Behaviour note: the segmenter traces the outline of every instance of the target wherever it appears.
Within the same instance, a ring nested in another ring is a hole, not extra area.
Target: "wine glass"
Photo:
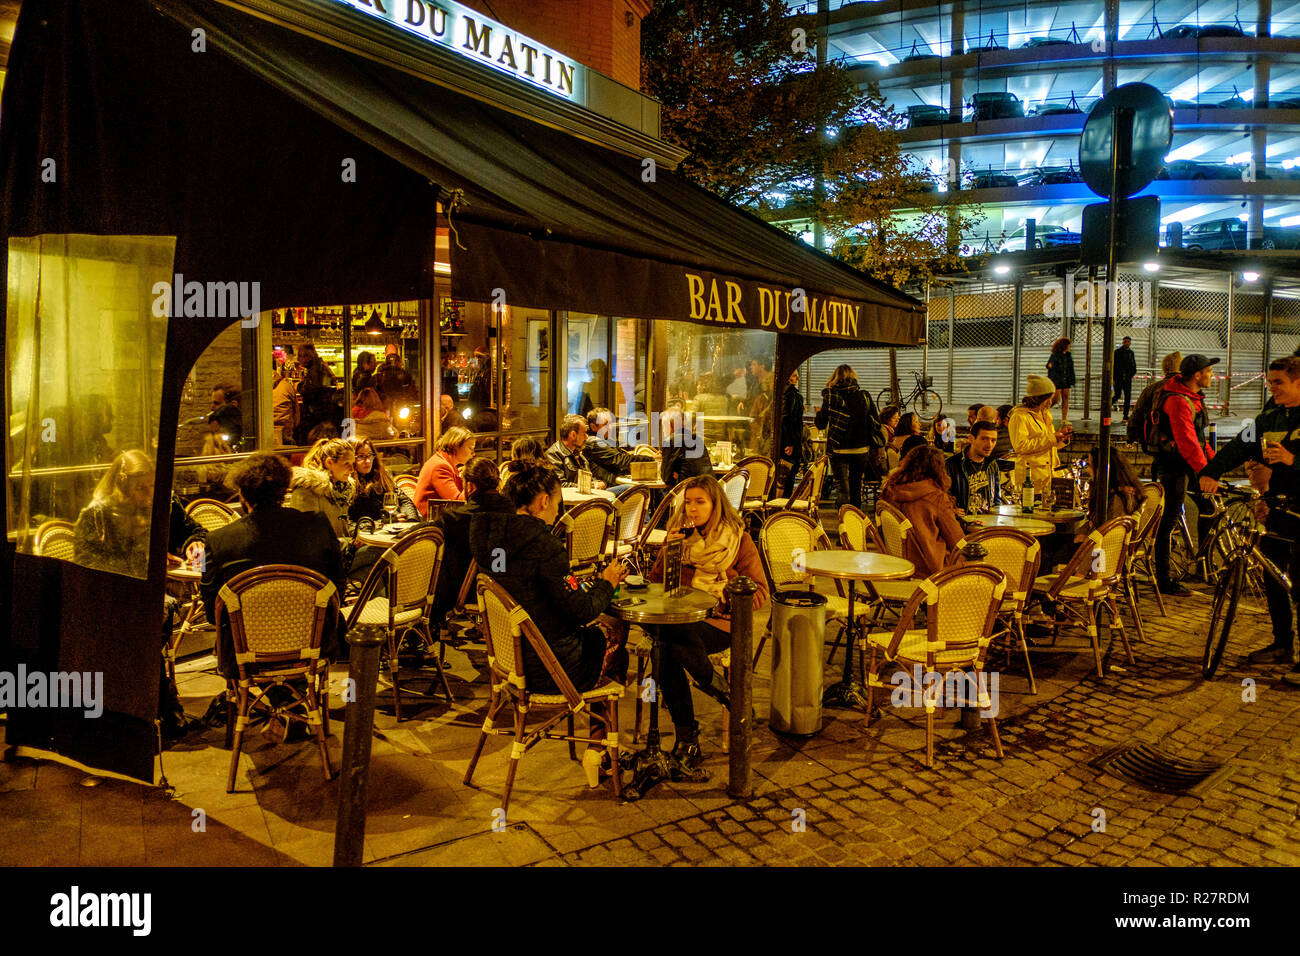
[[[393,522],[398,509],[398,500],[396,492],[387,492],[383,495],[382,504],[383,510],[388,516],[389,523]]]

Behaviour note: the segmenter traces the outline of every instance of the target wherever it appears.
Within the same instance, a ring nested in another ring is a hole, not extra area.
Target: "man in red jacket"
[[[1186,597],[1190,592],[1179,583],[1171,582],[1169,572],[1169,557],[1172,532],[1181,514],[1189,480],[1203,470],[1215,452],[1206,439],[1208,420],[1202,391],[1213,379],[1212,367],[1220,359],[1192,353],[1182,360],[1179,375],[1169,379],[1154,403],[1156,434],[1153,469],[1165,491],[1165,506],[1157,533],[1155,550],[1157,586],[1162,593]]]

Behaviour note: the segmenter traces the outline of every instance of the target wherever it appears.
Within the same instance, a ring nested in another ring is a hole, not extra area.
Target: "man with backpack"
[[[1150,442],[1148,431],[1154,399],[1170,379],[1178,374],[1182,359],[1181,351],[1176,351],[1165,356],[1162,360],[1162,378],[1149,384],[1143,389],[1133,407],[1133,413],[1128,419],[1126,438],[1146,450]]]
[[[1165,505],[1156,537],[1155,548],[1157,586],[1162,593],[1177,596],[1188,596],[1191,592],[1180,584],[1170,581],[1169,560],[1172,533],[1179,519],[1189,480],[1203,471],[1214,454],[1206,438],[1208,420],[1202,391],[1213,379],[1212,366],[1220,360],[1193,353],[1182,359],[1179,375],[1166,380],[1154,400],[1149,424],[1147,448],[1154,455],[1153,472],[1165,490]]]
[[[1218,490],[1220,477],[1246,461],[1253,462],[1251,481],[1276,493],[1294,494],[1300,473],[1294,466],[1300,449],[1300,358],[1292,356],[1275,360],[1269,364],[1267,379],[1271,398],[1253,421],[1240,431],[1200,473],[1199,483],[1202,493],[1212,493]],[[1291,595],[1269,575],[1264,575],[1264,585],[1273,631],[1273,643],[1248,655],[1251,664],[1292,663],[1294,638],[1292,601],[1300,584],[1300,522],[1281,508],[1271,508],[1265,520],[1265,530],[1279,537],[1263,537],[1260,546],[1265,555],[1281,568],[1287,569],[1293,583]],[[1285,679],[1290,683],[1300,684],[1300,670],[1294,670]]]

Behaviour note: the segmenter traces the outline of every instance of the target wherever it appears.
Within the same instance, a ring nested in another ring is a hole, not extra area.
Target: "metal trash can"
[[[773,654],[771,672],[771,703],[770,724],[772,731],[806,736],[819,733],[821,726],[823,655],[828,598],[812,591],[777,591],[773,602],[772,619]]]

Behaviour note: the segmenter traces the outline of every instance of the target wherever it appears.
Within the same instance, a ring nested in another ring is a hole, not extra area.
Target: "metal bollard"
[[[366,626],[352,629],[347,638],[351,647],[349,677],[356,698],[346,704],[345,723],[333,863],[335,867],[362,865],[366,816],[366,794],[377,686],[380,648],[386,637],[382,627]]]
[[[729,777],[727,791],[730,796],[748,800],[753,794],[751,762],[752,722],[753,596],[757,590],[757,585],[747,577],[741,576],[730,582],[726,588],[731,611],[730,721],[729,742]]]

